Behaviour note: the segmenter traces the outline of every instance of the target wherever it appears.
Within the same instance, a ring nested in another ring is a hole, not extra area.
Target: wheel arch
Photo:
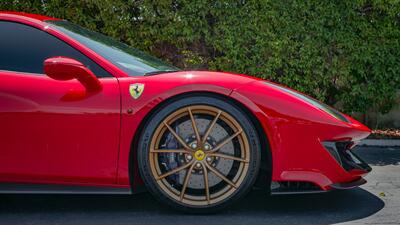
[[[199,96],[206,96],[223,99],[223,100],[228,101],[245,113],[251,121],[256,129],[260,141],[261,149],[261,165],[258,177],[256,181],[255,185],[263,188],[265,187],[269,192],[269,185],[272,178],[272,154],[269,140],[259,120],[247,106],[235,98],[219,93],[207,91],[192,91],[173,95],[166,99],[165,99],[150,110],[141,122],[132,138],[129,159],[129,171],[130,183],[132,187],[135,187],[137,183],[142,184],[142,179],[139,174],[137,163],[138,144],[141,133],[140,131],[149,123],[153,115],[170,103],[186,97]],[[134,175],[138,173],[138,177]]]

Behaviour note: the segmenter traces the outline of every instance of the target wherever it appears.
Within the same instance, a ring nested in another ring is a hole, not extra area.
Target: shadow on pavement
[[[372,194],[360,188],[344,191],[337,191],[321,194],[297,195],[269,196],[264,191],[252,191],[245,199],[220,213],[213,215],[187,215],[178,213],[159,204],[147,193],[134,196],[97,196],[43,195],[0,195],[0,224],[94,224],[98,225],[107,224],[143,224],[147,225],[154,224],[231,224],[330,224],[355,220],[370,216],[384,207],[384,202]]]

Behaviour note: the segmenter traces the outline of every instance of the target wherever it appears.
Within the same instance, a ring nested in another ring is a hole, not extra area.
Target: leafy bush
[[[248,74],[278,82],[306,93],[348,112],[365,112],[370,109],[385,112],[392,108],[395,98],[395,90],[400,87],[400,26],[400,4],[399,0],[387,1],[382,0],[322,1],[262,1],[252,0],[225,1],[205,0],[201,1],[183,0],[134,1],[118,0],[39,0],[33,1],[12,0],[0,2],[0,10],[12,10],[36,13],[62,18],[114,37],[185,69],[208,69],[229,71]]]

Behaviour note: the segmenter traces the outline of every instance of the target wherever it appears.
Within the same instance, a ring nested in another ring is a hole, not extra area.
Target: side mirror
[[[60,80],[62,81],[67,80],[76,79],[85,87],[88,92],[93,92],[100,91],[102,88],[101,84],[97,77],[86,67],[80,62],[74,59],[60,56],[61,57],[55,57],[49,58],[44,61],[44,70],[47,76],[56,80]]]

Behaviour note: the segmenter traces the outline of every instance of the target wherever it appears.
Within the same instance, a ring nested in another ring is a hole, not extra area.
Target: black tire
[[[260,165],[261,155],[260,141],[255,128],[253,124],[246,114],[237,106],[223,98],[211,95],[200,95],[176,99],[159,108],[151,117],[141,133],[138,145],[138,163],[141,176],[147,188],[155,198],[165,204],[173,207],[179,210],[189,213],[210,213],[215,212],[231,204],[246,195],[253,185],[257,177]],[[166,118],[177,110],[190,106],[198,106],[203,105],[217,108],[234,118],[240,125],[244,134],[247,138],[250,151],[247,170],[239,186],[227,197],[217,202],[210,204],[209,200],[207,205],[198,205],[188,204],[177,200],[171,197],[157,182],[152,171],[150,163],[150,144],[156,130],[164,120]]]

